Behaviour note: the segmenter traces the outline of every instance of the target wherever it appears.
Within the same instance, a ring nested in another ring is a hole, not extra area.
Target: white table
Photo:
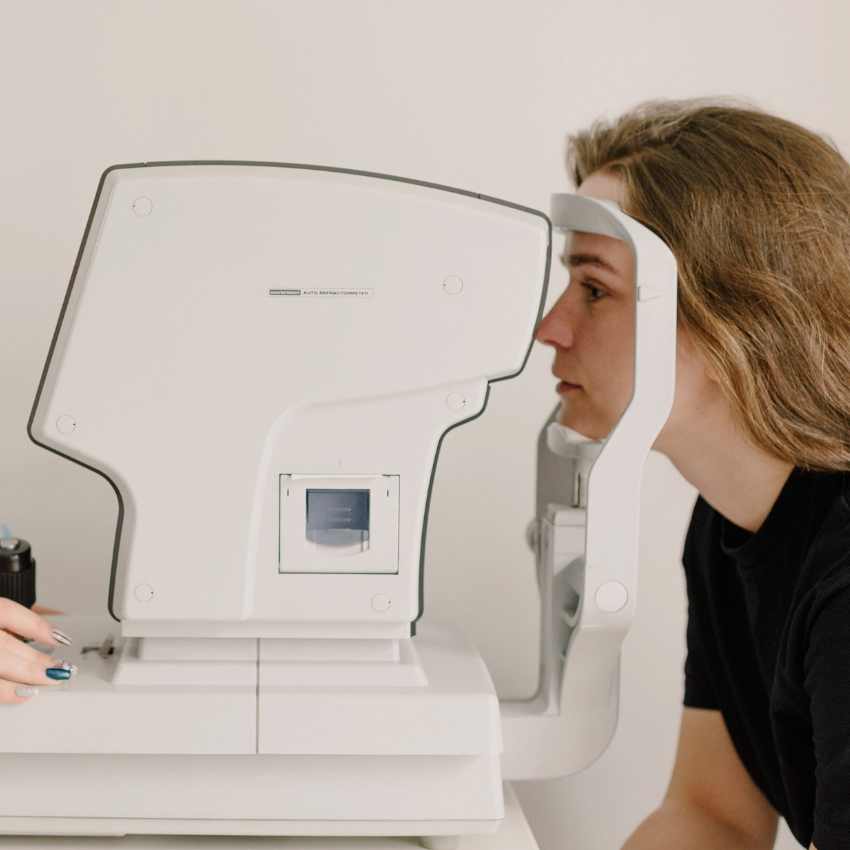
[[[320,850],[403,850],[422,849],[418,839],[412,838],[251,837],[217,836],[146,836],[134,835],[120,838],[110,837],[72,837],[4,836],[0,837],[3,850],[226,850]],[[511,785],[504,783],[505,818],[495,834],[483,836],[466,836],[461,838],[458,850],[539,850],[535,840]]]

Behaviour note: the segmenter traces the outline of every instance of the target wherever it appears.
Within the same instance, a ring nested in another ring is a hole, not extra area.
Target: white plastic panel
[[[185,755],[241,754],[253,757],[256,752],[257,718],[257,641],[245,641],[238,653],[242,661],[141,661],[132,657],[131,643],[117,639],[114,653],[105,657],[88,648],[102,646],[106,638],[115,634],[116,624],[107,615],[97,618],[56,616],[57,626],[74,636],[75,644],[62,648],[61,657],[80,669],[73,679],[58,686],[46,687],[20,712],[12,706],[0,706],[0,754],[28,753],[30,775],[37,775],[40,758],[77,753],[89,760],[108,754]],[[7,809],[6,813],[22,814],[24,810]],[[252,651],[254,660],[247,660]],[[97,793],[89,786],[88,793]]]
[[[66,834],[97,834],[100,818],[132,833],[240,835],[417,835],[492,832],[504,811],[497,756],[301,756],[229,757],[61,756],[23,757],[2,753],[0,757],[0,833],[14,832],[14,823],[26,820],[27,831]],[[49,827],[50,819],[62,821]]]
[[[275,660],[274,642],[267,651],[260,639],[258,750],[260,754],[413,755],[479,755],[500,753],[502,746],[498,701],[487,668],[472,645],[456,632],[424,626],[416,637],[402,642],[398,661],[301,662]]]
[[[524,362],[539,311],[548,269],[549,225],[546,216],[460,193],[371,176],[290,167],[180,164],[112,169],[104,180],[31,428],[36,441],[107,473],[122,496],[123,518],[112,605],[129,634],[202,636],[272,634],[277,622],[288,635],[296,623],[357,623],[382,629],[412,622],[419,614],[419,571],[423,521],[436,450],[443,432],[482,410],[489,380],[516,374]],[[280,574],[278,567],[278,474],[300,470],[320,475],[389,473],[400,476],[398,572],[387,576],[365,575]],[[388,611],[376,611],[370,601],[381,592],[393,600]],[[56,424],[62,416],[74,419],[74,430],[65,434]],[[461,279],[463,288],[443,285],[449,276]],[[136,203],[142,197],[150,202],[141,216]]]

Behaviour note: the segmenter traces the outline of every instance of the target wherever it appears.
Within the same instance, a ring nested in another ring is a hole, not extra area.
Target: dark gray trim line
[[[547,296],[550,277],[552,252],[553,230],[551,221],[547,215],[534,209],[478,194],[479,199],[510,207],[542,217],[548,225],[548,243],[543,288],[535,326],[535,330],[522,364],[517,372],[500,378],[493,379],[490,383],[495,383],[516,377],[523,372],[530,356],[536,336],[536,330],[542,320]]]
[[[533,335],[521,366],[515,373],[489,381],[484,404],[478,413],[449,427],[440,437],[435,455],[427,494],[420,551],[419,600],[419,613],[411,625],[414,635],[416,623],[424,615],[424,572],[425,544],[432,491],[438,459],[444,438],[451,430],[474,420],[481,416],[485,412],[489,398],[491,384],[516,377],[524,371],[534,344]],[[552,249],[552,223],[546,215],[538,211],[489,197],[478,195],[480,199],[512,207],[538,215],[544,218],[548,224],[549,240],[543,288],[535,328],[539,325],[542,319],[549,285]]]
[[[113,552],[107,604],[109,613],[116,621],[120,622],[113,610],[113,596],[120,539],[124,521],[124,503],[120,491],[113,480],[102,471],[92,466],[39,442],[32,433],[32,427],[49,369],[55,350],[60,330],[66,313],[70,298],[107,174],[115,168],[122,167],[128,168],[143,167],[143,164],[129,164],[124,166],[113,166],[104,171],[100,179],[72,272],[37,390],[31,413],[27,423],[27,432],[32,442],[51,452],[74,462],[96,473],[106,479],[114,491],[118,501],[118,517]]]
[[[419,597],[419,608],[417,616],[411,625],[415,632],[415,624],[424,614],[424,570],[425,546],[432,491],[435,478],[437,465],[443,441],[445,437],[449,432],[482,416],[486,409],[489,399],[491,382],[488,382],[484,403],[480,411],[474,415],[452,425],[444,431],[439,440],[434,459],[427,494],[420,548]]]
[[[124,501],[114,481],[102,471],[39,442],[32,434],[32,426],[76,278],[106,177],[111,172],[119,169],[198,165],[224,165],[287,168],[354,175],[387,180],[455,193],[515,209],[541,217],[547,224],[549,237],[543,289],[536,324],[541,320],[548,290],[552,249],[552,222],[545,213],[525,206],[473,192],[426,181],[360,170],[303,164],[229,160],[187,160],[121,164],[110,166],[102,174],[75,263],[45,364],[27,427],[28,436],[36,444],[99,474],[109,482],[117,496],[119,509],[110,576],[108,606],[109,614],[119,623],[113,607],[119,549],[124,517]],[[486,408],[489,397],[490,384],[515,377],[525,369],[534,341],[533,337],[518,372],[489,381],[484,405],[479,413],[450,427],[441,435],[435,455],[427,494],[420,553],[419,598],[419,613],[411,625],[411,633],[415,634],[417,622],[424,612],[424,569],[425,541],[432,490],[442,441],[448,432],[481,416]]]

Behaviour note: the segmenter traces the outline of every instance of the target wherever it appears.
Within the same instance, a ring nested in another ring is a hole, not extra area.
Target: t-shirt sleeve
[[[685,683],[683,703],[685,707],[705,709],[718,709],[719,707],[707,673],[707,666],[700,634],[699,613],[695,604],[690,598],[691,590],[689,581],[688,621],[686,634],[687,640],[687,654],[684,671],[685,675]]]
[[[846,850],[850,845],[850,578],[844,577],[819,599],[811,614],[811,628],[805,662],[805,690],[809,697],[816,765],[815,772],[816,781],[813,844],[820,850]]]
[[[686,635],[687,653],[684,671],[685,683],[683,703],[685,707],[707,709],[719,709],[718,703],[708,674],[709,664],[706,654],[703,625],[701,615],[708,604],[707,593],[702,568],[705,555],[703,538],[706,534],[706,523],[710,510],[700,496],[696,502],[686,538],[682,561],[686,580],[688,601],[688,618]]]

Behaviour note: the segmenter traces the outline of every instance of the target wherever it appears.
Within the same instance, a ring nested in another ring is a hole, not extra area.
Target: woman
[[[18,636],[29,638],[47,646],[70,646],[71,639],[38,614],[6,598],[0,598],[0,703],[24,703],[37,695],[39,686],[55,685],[71,677],[75,670],[73,666],[41,652],[23,642]]]
[[[625,848],[771,848],[781,814],[801,844],[824,850],[850,849],[850,475],[850,263],[850,166],[828,142],[796,125],[754,110],[690,102],[645,104],[611,124],[602,123],[570,139],[570,160],[579,194],[612,200],[659,235],[675,254],[679,267],[679,320],[676,391],[673,409],[655,445],[700,492],[683,552],[689,602],[683,719],[673,777],[662,805],[637,828]],[[634,333],[634,264],[626,244],[601,236],[576,233],[567,249],[570,285],[538,328],[538,340],[554,347],[563,423],[591,438],[607,436],[631,395]]]

